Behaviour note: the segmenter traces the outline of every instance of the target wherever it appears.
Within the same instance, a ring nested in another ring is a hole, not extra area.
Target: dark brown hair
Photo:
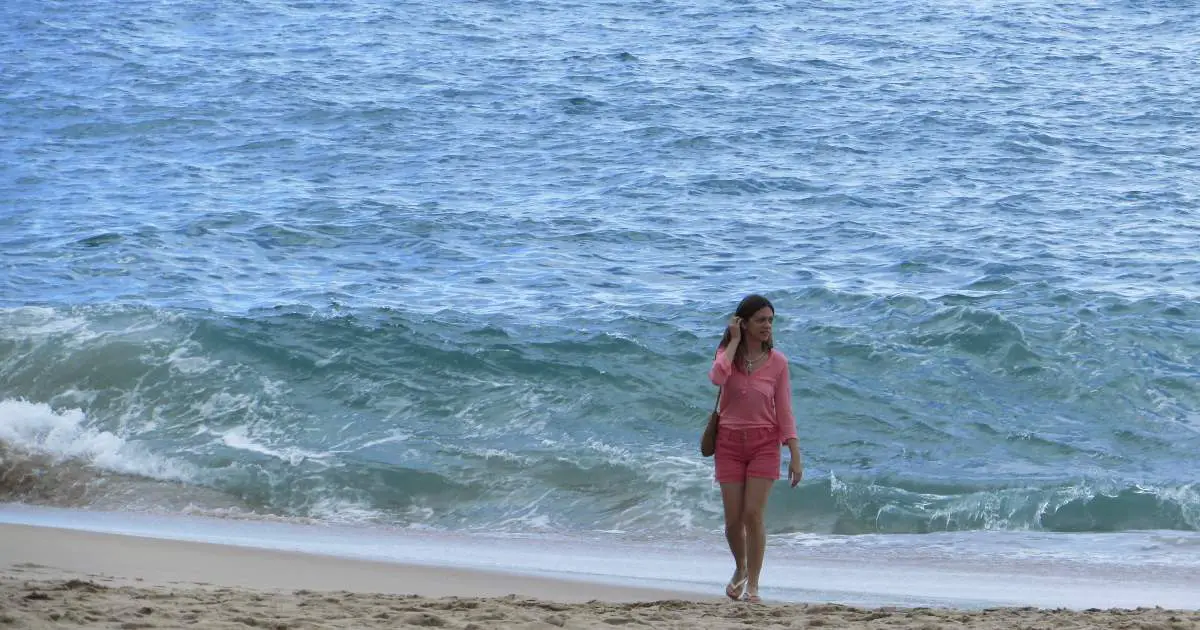
[[[770,308],[774,315],[775,309],[773,305],[766,297],[756,294],[751,294],[743,298],[736,308],[734,315],[747,322],[755,313],[765,307]],[[739,344],[733,362],[735,368],[740,370],[746,353],[746,344]],[[731,342],[731,335],[727,326],[718,347],[718,351],[724,348]],[[771,340],[763,343],[762,350],[767,351],[772,349],[774,340],[773,335]]]

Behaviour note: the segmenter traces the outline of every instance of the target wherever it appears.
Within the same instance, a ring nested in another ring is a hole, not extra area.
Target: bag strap
[[[719,404],[721,396],[722,390],[723,388],[719,386],[718,390],[714,404],[713,413],[719,413]]]

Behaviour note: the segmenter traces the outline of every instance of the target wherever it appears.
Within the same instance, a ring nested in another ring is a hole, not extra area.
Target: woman
[[[717,480],[721,487],[726,526],[726,537],[735,562],[735,571],[726,589],[726,595],[735,601],[743,597],[754,604],[761,601],[758,592],[766,541],[764,518],[766,503],[773,484],[780,476],[781,444],[786,444],[791,452],[787,478],[793,488],[801,481],[803,470],[791,400],[787,357],[773,347],[772,328],[774,317],[774,306],[761,295],[749,295],[741,301],[723,336],[710,372],[710,380],[721,388],[719,403],[720,416],[714,456]]]

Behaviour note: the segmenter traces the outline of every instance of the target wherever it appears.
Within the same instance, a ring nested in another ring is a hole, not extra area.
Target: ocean
[[[1161,561],[1200,566],[1200,163],[1195,4],[1163,0],[1083,3],[1021,1],[672,2],[153,0],[58,3],[10,0],[0,12],[0,502],[75,509],[494,536],[512,534],[665,544],[717,540],[722,524],[718,492],[696,444],[715,393],[706,374],[724,323],[743,294],[761,292],[777,306],[776,346],[788,356],[806,474],[800,488],[776,487],[766,517],[773,546],[987,544],[993,535],[1044,550],[1082,539],[1079,554],[1154,549]]]

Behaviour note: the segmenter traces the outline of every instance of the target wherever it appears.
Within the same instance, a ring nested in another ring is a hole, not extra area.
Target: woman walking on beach
[[[793,488],[801,481],[803,470],[792,406],[787,358],[773,347],[772,328],[775,312],[770,301],[759,295],[749,295],[740,302],[722,338],[710,371],[710,380],[721,388],[718,404],[719,420],[714,457],[717,481],[720,485],[724,508],[726,537],[735,562],[735,571],[726,589],[727,597],[759,603],[759,578],[764,558],[766,539],[764,521],[765,507],[774,481],[780,478],[781,444],[786,444],[791,452],[787,478]]]

